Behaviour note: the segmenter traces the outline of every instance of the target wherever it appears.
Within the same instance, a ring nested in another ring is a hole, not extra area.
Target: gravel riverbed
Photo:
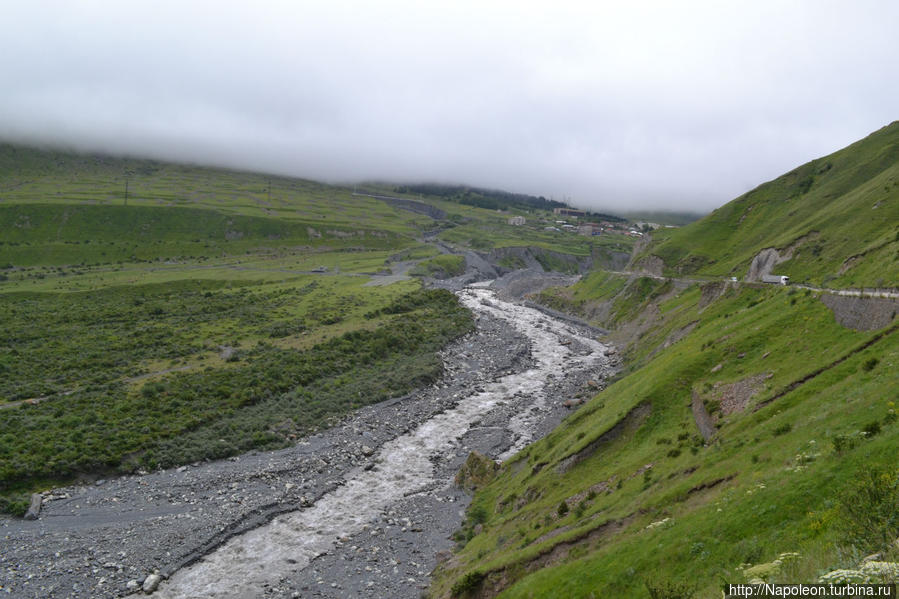
[[[469,497],[451,485],[453,476],[473,449],[502,460],[555,427],[581,395],[589,396],[615,368],[614,352],[595,341],[593,332],[512,302],[500,300],[485,288],[460,290],[460,297],[477,315],[477,330],[449,345],[442,353],[446,375],[436,384],[404,397],[363,408],[330,429],[281,451],[246,454],[235,458],[55,490],[46,495],[39,520],[0,519],[0,592],[16,597],[121,597],[158,584],[157,597],[421,597],[440,553],[452,548],[451,533],[460,526]]]

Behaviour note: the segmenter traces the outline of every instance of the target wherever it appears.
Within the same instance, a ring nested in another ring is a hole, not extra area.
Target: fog
[[[311,2],[37,1],[4,5],[0,53],[0,139],[243,168],[331,181],[389,180],[463,183],[564,199],[577,206],[616,210],[636,209],[709,210],[803,162],[836,150],[898,118],[899,88],[894,61],[899,52],[899,3],[889,1],[617,2],[345,2]]]

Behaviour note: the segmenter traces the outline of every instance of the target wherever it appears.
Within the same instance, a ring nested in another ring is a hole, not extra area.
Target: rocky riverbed
[[[444,349],[445,375],[439,383],[410,395],[362,409],[333,428],[281,451],[249,454],[225,460],[56,490],[46,495],[39,520],[0,519],[0,591],[16,597],[118,597],[154,588],[157,597],[420,597],[440,552],[451,549],[450,535],[460,525],[469,497],[452,486],[452,477],[473,449],[502,460],[554,427],[580,397],[590,395],[615,366],[612,351],[595,341],[593,332],[497,297],[486,288],[460,290],[460,299],[477,314],[477,330]]]

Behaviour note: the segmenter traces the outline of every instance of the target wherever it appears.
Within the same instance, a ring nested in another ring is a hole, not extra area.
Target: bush
[[[26,495],[13,495],[15,496],[8,497],[0,496],[0,513],[5,513],[20,517],[24,516],[30,505],[30,498]]]
[[[559,505],[557,509],[557,513],[560,518],[565,516],[569,511],[569,507],[565,501],[562,501]]]
[[[696,588],[689,583],[677,581],[665,580],[657,582],[645,581],[645,585],[651,599],[692,599],[696,593]]]
[[[862,429],[866,436],[869,437],[875,436],[881,432],[880,422],[875,420],[869,423]]]
[[[474,571],[466,574],[461,578],[452,586],[451,591],[452,596],[457,597],[469,595],[478,589],[483,581],[486,577],[485,573],[478,571]]]
[[[899,535],[899,469],[876,466],[863,469],[851,482],[839,499],[838,509],[839,519],[839,528],[849,542],[859,550],[865,553],[882,550],[891,544]]]
[[[835,436],[832,440],[834,450],[838,453],[854,448],[858,443],[858,438],[854,436],[844,434]]]
[[[788,422],[779,426],[773,430],[773,436],[779,436],[787,433],[792,430],[792,424]]]
[[[867,372],[871,371],[876,367],[879,362],[878,358],[872,357],[865,361],[862,365],[862,369]]]

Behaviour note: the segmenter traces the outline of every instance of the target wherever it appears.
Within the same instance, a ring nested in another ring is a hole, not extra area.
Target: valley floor
[[[338,426],[281,451],[249,454],[225,460],[56,490],[45,502],[39,521],[0,519],[2,590],[17,597],[119,597],[137,590],[149,575],[158,572],[164,580],[159,593],[169,597],[364,596],[419,597],[440,552],[451,548],[450,534],[460,526],[469,499],[451,480],[472,450],[498,459],[551,430],[567,412],[564,402],[584,393],[589,379],[602,380],[614,370],[604,348],[586,331],[533,310],[498,300],[486,289],[462,292],[463,301],[478,314],[477,330],[447,347],[443,353],[447,374],[435,385],[405,397],[361,409]]]

